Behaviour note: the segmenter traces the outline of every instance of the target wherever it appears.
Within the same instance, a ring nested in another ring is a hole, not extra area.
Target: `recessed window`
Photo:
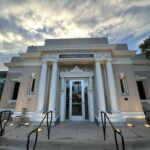
[[[120,80],[121,94],[124,95],[128,95],[128,90],[126,76],[122,73],[120,73]]]
[[[137,80],[137,84],[140,97],[141,100],[145,100],[146,99],[146,95],[143,82],[142,80],[138,81]]]
[[[35,90],[35,84],[36,80],[35,75],[33,72],[32,75],[29,76],[29,81],[27,93],[29,94],[33,94]]]
[[[20,82],[16,81],[14,82],[14,86],[12,94],[12,98],[10,99],[14,100],[17,100],[19,90],[20,84]]]
[[[31,92],[34,92],[35,84],[35,78],[33,78],[31,86]]]

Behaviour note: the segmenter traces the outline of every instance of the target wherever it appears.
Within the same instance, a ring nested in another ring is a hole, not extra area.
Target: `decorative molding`
[[[148,78],[146,77],[142,77],[138,75],[136,75],[136,80],[138,81],[142,80],[146,80]]]
[[[67,69],[65,72],[61,72],[60,75],[60,77],[93,77],[93,71],[88,71],[90,72],[86,71],[88,70],[84,71],[77,66],[75,66],[71,71],[67,71]]]
[[[126,77],[127,76],[123,73],[120,73],[119,75],[121,80],[122,79]]]
[[[21,80],[21,75],[20,77],[11,79],[11,81],[13,81],[20,82]]]
[[[146,72],[149,72],[150,71],[150,67],[147,65],[133,65],[133,70],[135,71],[144,72],[142,71]]]
[[[8,100],[8,102],[9,104],[14,103],[16,103],[16,100]]]

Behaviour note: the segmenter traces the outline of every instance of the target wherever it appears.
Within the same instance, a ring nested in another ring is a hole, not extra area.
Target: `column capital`
[[[41,64],[46,64],[49,63],[45,60],[41,60]]]
[[[95,58],[95,62],[107,62],[105,63],[109,62],[112,62],[114,60],[111,58]]]
[[[45,63],[43,62],[48,63],[58,62],[58,59],[56,58],[51,58],[47,59],[42,59],[41,62]]]
[[[100,58],[95,58],[95,62],[101,62],[105,60]]]
[[[106,59],[106,64],[108,62],[112,62],[113,60],[111,57],[110,59]]]

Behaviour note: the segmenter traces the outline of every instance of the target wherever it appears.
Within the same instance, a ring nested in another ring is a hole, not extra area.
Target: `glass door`
[[[71,117],[68,117],[72,120],[85,120],[85,111],[84,96],[84,85],[83,87],[84,81],[82,80],[71,80],[70,83],[70,112],[69,116]]]

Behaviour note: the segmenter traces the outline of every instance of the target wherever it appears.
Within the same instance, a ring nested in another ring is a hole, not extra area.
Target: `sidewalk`
[[[85,122],[78,122],[64,121],[66,122],[59,123],[55,126],[57,127],[52,127],[51,131],[50,140],[47,139],[47,132],[46,127],[42,127],[43,131],[39,132],[38,141],[38,143],[44,142],[45,143],[47,142],[53,144],[60,144],[85,145],[92,145],[97,146],[101,145],[106,146],[115,144],[113,131],[112,131],[111,127],[107,127],[106,132],[106,141],[104,141],[102,128],[95,124],[87,121]],[[120,128],[118,127],[116,128],[122,130],[125,141],[126,146],[130,144],[134,145],[134,147],[138,146],[136,149],[140,148],[139,147],[138,144],[141,143],[141,144],[146,143],[146,144],[150,142],[150,128],[146,128],[143,124],[138,124],[133,127],[129,127],[125,126]],[[4,136],[1,139],[17,141],[22,141],[26,144],[28,133],[34,129],[36,128],[32,126],[22,126],[18,127],[14,126],[9,126],[9,124],[6,128]],[[34,137],[30,138],[34,140]],[[118,138],[118,141],[120,141],[120,138]],[[144,148],[140,150],[144,150]]]

